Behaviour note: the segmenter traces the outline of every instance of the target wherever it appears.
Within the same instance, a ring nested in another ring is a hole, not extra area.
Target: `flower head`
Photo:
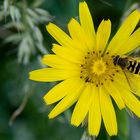
[[[140,117],[140,101],[134,96],[136,95],[140,96],[140,88],[137,82],[140,78],[140,76],[123,69],[119,66],[114,64],[113,60],[114,56],[118,55],[122,56],[132,51],[137,48],[140,43],[140,29],[134,30],[140,18],[140,14],[137,10],[130,14],[119,29],[113,38],[109,43],[108,41],[110,36],[111,30],[111,24],[110,20],[103,20],[100,24],[98,28],[96,34],[93,23],[92,18],[87,5],[84,1],[79,4],[79,11],[80,23],[72,18],[68,25],[70,36],[65,33],[58,27],[52,23],[49,23],[46,28],[49,33],[56,39],[59,44],[53,44],[52,50],[54,54],[47,55],[43,57],[42,62],[50,67],[32,71],[30,74],[30,79],[37,81],[48,82],[61,81],[44,96],[45,101],[48,105],[60,101],[49,114],[49,118],[53,118],[65,111],[67,109],[75,103],[76,103],[71,119],[71,125],[79,126],[86,118],[88,121],[88,131],[90,135],[98,136],[101,125],[101,121],[103,120],[105,127],[107,131],[110,136],[117,135],[117,123],[116,119],[115,110],[112,103],[112,98],[120,109],[123,109],[127,107]],[[129,75],[129,82],[128,80],[125,74]]]

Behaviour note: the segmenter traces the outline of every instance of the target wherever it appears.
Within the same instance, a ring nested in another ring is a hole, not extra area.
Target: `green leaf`
[[[26,36],[21,42],[19,46],[18,57],[18,61],[20,64],[23,60],[23,64],[25,65],[28,64],[31,52],[30,49],[30,47],[26,38]]]
[[[35,10],[38,14],[43,16],[46,17],[50,17],[50,16],[49,12],[40,8],[36,8]]]
[[[35,1],[32,5],[32,7],[40,7],[44,2],[44,0],[37,0],[39,1]]]
[[[4,0],[3,5],[5,18],[7,16],[9,5],[9,1],[8,0]]]
[[[36,18],[36,21],[39,17],[39,15],[31,9],[29,7],[27,10],[28,15],[29,13],[30,18],[34,19],[35,20]]]
[[[41,32],[39,28],[38,27],[34,27],[35,34],[34,35],[36,40],[41,43],[43,41],[43,37]]]
[[[15,13],[15,7],[11,5],[10,8],[10,15],[13,22],[16,22]]]
[[[31,19],[27,14],[26,17],[26,21],[32,30],[34,28],[35,26],[33,19]]]
[[[10,8],[10,15],[14,24],[15,24],[18,29],[18,23],[19,25],[21,17],[20,10],[16,7],[11,5]]]
[[[39,15],[39,19],[38,19],[40,23],[43,22],[45,22],[52,21],[52,20],[54,17],[49,14],[49,12],[40,8],[36,8],[35,10],[38,14]]]
[[[4,43],[10,43],[11,42],[16,44],[20,42],[23,36],[22,34],[16,33],[17,34],[13,34],[8,37],[4,40]]]

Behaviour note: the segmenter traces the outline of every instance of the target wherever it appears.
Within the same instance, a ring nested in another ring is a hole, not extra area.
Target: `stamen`
[[[112,82],[115,80],[111,79]]]
[[[111,80],[112,82],[114,81],[113,76],[115,76],[115,72],[119,72],[119,71],[113,64],[112,66],[113,58],[112,60],[111,56],[102,56],[96,55],[98,56],[93,55],[97,52],[93,51],[91,52],[87,52],[87,55],[83,58],[85,59],[81,65],[80,64],[81,69],[80,74],[80,78],[82,78],[86,83],[88,82],[93,84],[93,82],[96,86],[97,88],[99,85],[103,85],[106,80]],[[100,51],[99,49],[99,53],[102,53],[101,49]],[[106,54],[109,54],[109,52],[106,52]]]

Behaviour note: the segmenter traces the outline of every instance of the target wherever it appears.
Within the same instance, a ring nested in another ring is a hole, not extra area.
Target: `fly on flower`
[[[133,58],[129,57],[124,57],[124,58],[119,56],[118,54],[117,57],[116,55],[113,59],[114,63],[114,65],[118,65],[123,69],[127,70],[134,74],[139,74],[140,76],[140,62],[137,60]]]
[[[140,75],[131,73],[130,71],[124,72],[129,76],[129,80],[131,83],[131,87],[122,68],[117,61],[114,62],[113,56],[122,56],[127,54],[135,50],[140,44],[140,29],[134,30],[136,26],[140,19],[140,12],[136,10],[129,15],[110,42],[108,42],[111,32],[111,20],[102,20],[96,32],[95,31],[94,26],[91,15],[86,2],[80,2],[79,7],[79,11],[80,23],[75,19],[71,19],[68,24],[68,28],[70,35],[68,35],[57,26],[53,23],[49,23],[46,27],[48,32],[54,37],[58,44],[53,44],[52,50],[54,54],[45,55],[42,60],[43,63],[50,67],[37,70],[30,72],[30,79],[37,81],[48,82],[61,81],[59,83],[46,94],[45,93],[44,99],[47,105],[59,102],[49,114],[49,118],[53,118],[57,116],[69,108],[76,103],[75,107],[72,114],[71,120],[71,124],[75,126],[79,126],[87,118],[88,126],[88,133],[94,136],[98,136],[100,129],[102,120],[107,131],[110,136],[117,135],[118,131],[115,110],[111,101],[114,100],[120,110],[126,108],[128,108],[140,118],[140,103],[135,95],[140,96],[140,88],[139,83],[140,79]]]

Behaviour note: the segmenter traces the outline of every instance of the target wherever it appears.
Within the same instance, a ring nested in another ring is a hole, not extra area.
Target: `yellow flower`
[[[56,39],[59,44],[53,44],[52,50],[55,54],[46,55],[41,61],[50,67],[37,70],[31,72],[29,78],[36,81],[47,82],[61,81],[43,97],[48,106],[49,105],[59,101],[59,102],[49,114],[49,118],[53,118],[63,112],[75,103],[76,103],[71,119],[71,124],[75,126],[79,126],[86,118],[88,121],[88,131],[90,135],[98,136],[100,130],[101,124],[101,120],[103,120],[105,127],[107,131],[110,136],[117,135],[117,124],[115,112],[112,102],[112,98],[120,109],[123,109],[127,107],[135,113],[140,118],[140,103],[135,95],[140,96],[140,88],[138,80],[140,80],[140,76],[126,71],[127,74],[129,74],[129,79],[131,83],[131,87],[121,67],[114,65],[112,56],[120,55],[121,56],[130,52],[137,48],[140,43],[140,29],[134,30],[140,18],[140,14],[137,10],[132,13],[128,17],[119,29],[111,41],[108,43],[111,31],[111,24],[110,20],[103,20],[100,24],[98,28],[96,34],[93,23],[92,18],[87,5],[84,1],[79,4],[79,11],[80,23],[72,18],[68,25],[70,36],[65,33],[58,27],[52,23],[51,23],[46,27],[48,32]]]

